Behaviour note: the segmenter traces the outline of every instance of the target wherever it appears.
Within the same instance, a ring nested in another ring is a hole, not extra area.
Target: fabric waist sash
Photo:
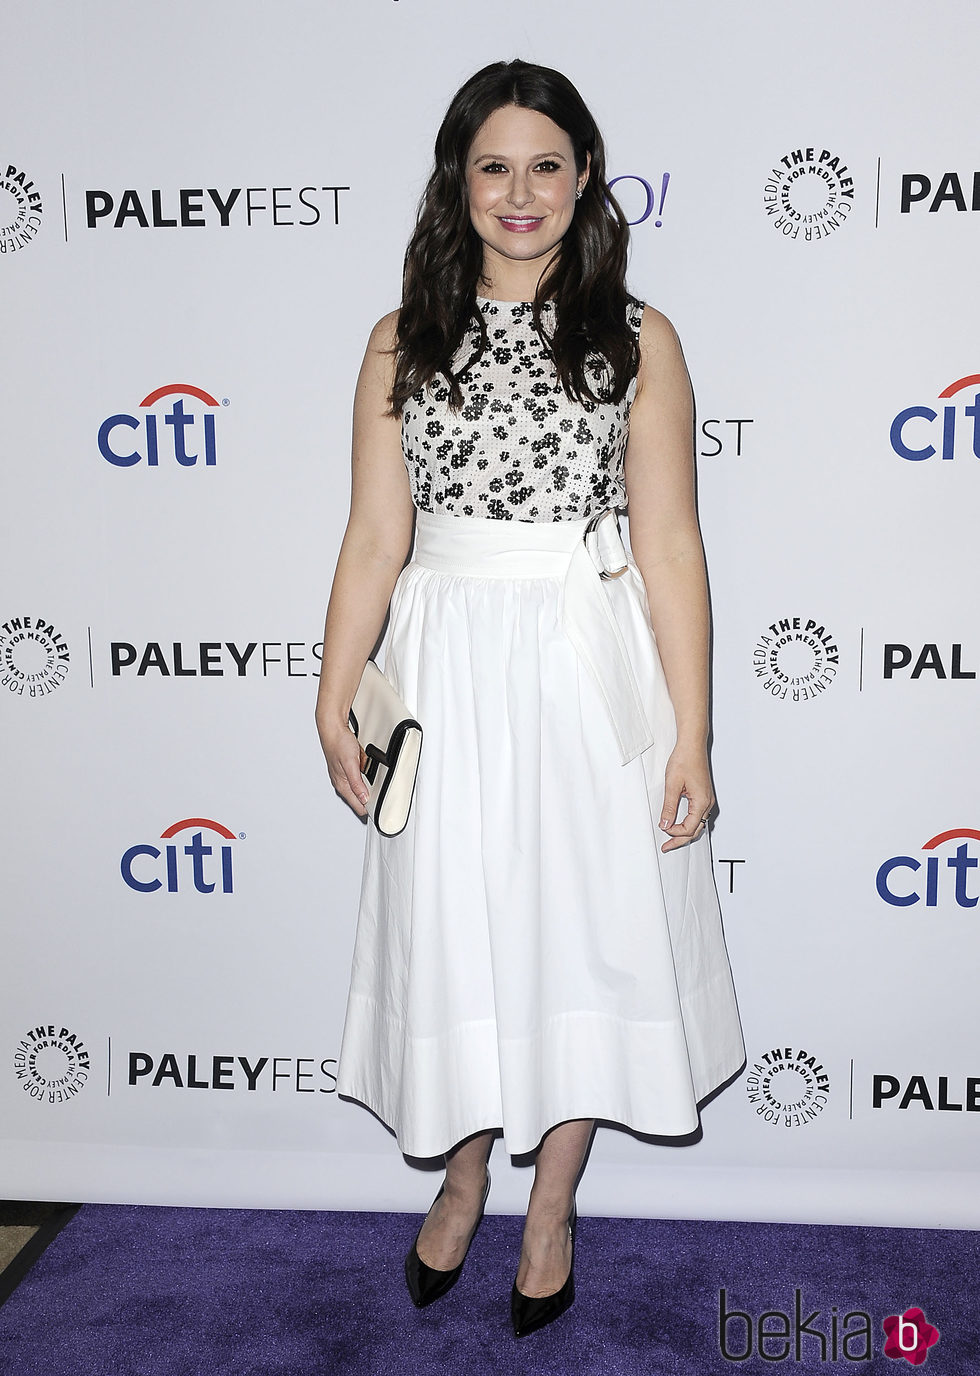
[[[630,576],[631,567],[613,508],[594,517],[554,522],[527,522],[417,511],[414,563],[438,572],[494,578],[551,577],[561,579],[561,627],[595,680],[619,743],[622,763],[626,763],[653,743],[653,735],[623,634],[604,585],[603,573]]]

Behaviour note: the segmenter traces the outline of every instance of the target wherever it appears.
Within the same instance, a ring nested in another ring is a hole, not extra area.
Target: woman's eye
[[[547,159],[535,165],[535,172],[550,174],[562,170],[562,165],[553,160]],[[485,174],[498,174],[507,171],[506,166],[497,160],[480,165],[480,171]]]

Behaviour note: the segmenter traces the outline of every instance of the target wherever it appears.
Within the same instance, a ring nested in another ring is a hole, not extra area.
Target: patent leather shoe
[[[422,1261],[418,1253],[417,1244],[421,1226],[405,1260],[405,1277],[411,1297],[416,1307],[424,1307],[445,1295],[456,1282],[461,1274],[466,1257],[457,1266],[447,1270],[439,1270],[431,1267]],[[482,1219],[490,1187],[490,1174],[487,1168],[486,1182],[479,1214],[467,1245],[467,1252]],[[433,1205],[443,1194],[446,1186],[444,1181],[434,1200]]]
[[[571,1244],[571,1260],[568,1276],[558,1291],[550,1295],[534,1297],[524,1295],[518,1288],[515,1279],[511,1294],[511,1317],[515,1336],[523,1336],[537,1330],[556,1319],[570,1307],[574,1299],[574,1238],[577,1219],[576,1206],[574,1201],[568,1222]]]

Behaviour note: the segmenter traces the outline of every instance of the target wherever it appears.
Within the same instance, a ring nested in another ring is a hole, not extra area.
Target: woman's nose
[[[507,200],[517,208],[525,207],[533,197],[533,192],[526,177],[522,174],[514,174]]]

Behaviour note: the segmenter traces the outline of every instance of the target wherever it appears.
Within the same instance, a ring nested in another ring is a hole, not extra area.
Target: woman
[[[697,1103],[740,1068],[744,1055],[704,831],[714,801],[708,767],[708,614],[704,566],[694,501],[691,390],[677,338],[667,318],[626,294],[627,225],[606,186],[603,142],[577,91],[559,72],[517,61],[482,69],[455,95],[437,137],[434,167],[406,257],[402,306],[373,329],[355,396],[351,508],[327,613],[316,721],[333,786],[359,816],[365,816],[364,759],[347,723],[351,700],[391,603],[382,648],[385,672],[424,727],[424,744],[408,827],[389,839],[368,828],[350,995],[338,1072],[338,1091],[367,1105],[392,1128],[405,1154],[446,1158],[446,1177],[405,1262],[415,1304],[430,1304],[454,1284],[487,1199],[491,1138],[501,1128],[508,1151],[537,1155],[510,1309],[520,1336],[556,1318],[573,1301],[574,1191],[597,1117],[652,1134],[686,1135],[698,1125]],[[631,554],[624,552],[614,509],[628,506]],[[405,566],[417,510],[414,558]]]

